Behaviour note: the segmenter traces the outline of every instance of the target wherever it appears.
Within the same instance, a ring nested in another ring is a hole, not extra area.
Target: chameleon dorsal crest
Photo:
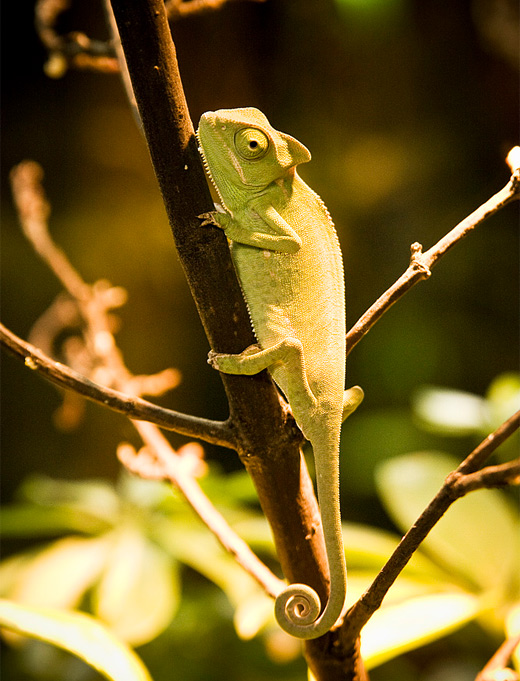
[[[295,166],[310,161],[310,152],[297,140],[274,129],[263,113],[253,107],[206,112],[201,118],[197,134],[204,163],[221,201],[223,211],[202,215],[202,224],[215,223],[223,229],[230,242],[231,253],[248,307],[258,344],[237,355],[210,353],[208,362],[224,373],[253,375],[267,368],[289,402],[296,422],[313,447],[319,500],[330,574],[329,598],[323,610],[317,593],[306,584],[290,584],[276,599],[275,614],[280,626],[291,635],[305,639],[315,638],[328,632],[342,615],[346,594],[346,573],[339,504],[339,440],[342,421],[362,400],[363,392],[358,386],[345,391],[345,295],[341,252],[333,223],[323,201],[299,177]]]

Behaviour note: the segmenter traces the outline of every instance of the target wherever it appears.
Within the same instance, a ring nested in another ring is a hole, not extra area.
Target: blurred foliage
[[[195,608],[196,638],[218,636],[219,627],[232,622],[239,638],[248,642],[259,636],[263,644],[247,673],[262,678],[271,678],[277,665],[294,667],[297,674],[300,643],[279,630],[273,618],[273,605],[254,580],[233,561],[199,522],[177,492],[164,483],[141,480],[122,473],[115,487],[104,481],[68,481],[32,476],[19,489],[16,503],[5,506],[1,515],[4,538],[44,538],[62,534],[67,535],[15,554],[0,564],[0,595],[26,608],[86,609],[108,625],[117,638],[141,649],[144,661],[157,668],[155,679],[164,679],[160,659],[176,658],[176,639],[183,636],[185,611]],[[514,634],[514,610],[519,607],[520,587],[517,571],[520,549],[518,513],[503,492],[485,490],[459,500],[433,530],[399,577],[382,606],[363,631],[362,652],[369,669],[454,631],[473,620],[494,634]],[[396,457],[379,466],[376,478],[381,501],[400,530],[405,532],[437,492],[447,474],[456,467],[459,461],[439,452],[417,452]],[[253,485],[244,470],[225,475],[214,467],[202,482],[205,491],[232,522],[236,530],[269,564],[277,565],[269,527],[257,508]],[[360,597],[399,542],[397,535],[364,525],[346,524],[344,531],[349,578],[349,604]],[[188,568],[207,580],[204,615],[196,607],[202,594],[185,584]],[[46,673],[52,668],[55,680],[61,678],[59,652],[54,663],[46,650]],[[509,391],[495,389],[506,381],[516,386],[511,376],[496,380],[489,394],[510,397]],[[205,678],[199,668],[191,676],[184,671],[180,679]],[[423,408],[424,417],[438,418],[438,410]],[[227,600],[218,604],[218,589]],[[169,642],[163,650],[159,642]]]
[[[176,23],[173,31],[193,121],[207,109],[253,104],[266,112],[275,127],[294,135],[313,151],[313,161],[301,173],[326,201],[337,225],[345,258],[349,320],[352,324],[407,266],[409,244],[418,240],[428,247],[508,180],[503,158],[518,136],[518,4],[513,0],[323,0],[270,0],[265,3],[231,3],[225,10]],[[89,404],[78,430],[61,432],[50,426],[61,397],[14,361],[2,358],[2,485],[8,525],[2,584],[61,604],[102,614],[120,636],[137,644],[155,679],[302,679],[306,675],[297,644],[271,625],[271,605],[165,486],[120,477],[114,452],[120,440],[135,438],[126,421]],[[132,118],[117,77],[74,71],[53,82],[43,75],[46,57],[33,31],[33,2],[2,6],[2,258],[3,322],[25,337],[59,289],[23,240],[13,212],[7,181],[9,169],[25,157],[34,158],[45,167],[53,235],[89,281],[105,277],[128,289],[130,300],[118,338],[128,364],[137,373],[151,373],[174,363],[183,373],[183,384],[161,401],[167,407],[215,418],[227,416],[218,376],[204,363],[208,347],[176,257],[144,142]],[[342,435],[342,497],[344,517],[360,525],[347,525],[352,599],[381,565],[397,539],[365,524],[395,531],[384,505],[399,528],[425,499],[417,498],[408,514],[394,497],[408,499],[402,478],[444,474],[446,451],[459,462],[508,412],[518,390],[518,287],[518,234],[514,208],[508,207],[445,257],[428,282],[420,285],[384,317],[349,357],[349,384],[362,384],[367,398]],[[393,606],[433,608],[442,589],[444,622],[438,622],[438,633],[476,617],[475,623],[371,671],[372,681],[471,681],[516,617],[510,607],[516,589],[505,577],[499,607],[485,609],[488,571],[496,556],[486,555],[474,571],[462,555],[444,565],[434,545],[403,578]],[[220,462],[203,484],[237,529],[270,564],[275,564],[268,529],[257,513],[253,491],[241,471],[224,478],[220,470],[236,471],[240,464],[229,452],[207,447],[208,460]],[[11,650],[2,657],[3,672],[11,680],[93,678],[77,659],[33,641],[21,656]],[[101,6],[77,0],[62,18],[63,28],[103,38],[107,33]],[[511,497],[505,492],[481,502],[501,519],[497,538],[508,533]],[[479,546],[478,512],[463,508],[471,546]],[[388,659],[383,647],[406,650],[406,641],[381,641],[373,663]],[[519,442],[513,438],[497,451],[497,460],[506,460]],[[40,582],[55,574],[61,589],[41,591]],[[158,596],[160,604],[149,621],[146,603]],[[431,632],[417,630],[414,645],[431,639]],[[131,546],[136,558],[129,564],[122,557]],[[420,485],[425,497],[436,485]],[[34,547],[34,536],[48,543]],[[185,440],[172,435],[175,447]]]

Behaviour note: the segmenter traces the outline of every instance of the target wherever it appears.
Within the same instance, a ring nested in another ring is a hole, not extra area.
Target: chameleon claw
[[[217,353],[212,350],[208,353],[207,363],[213,368],[217,370],[219,369],[218,358],[221,353]]]
[[[201,226],[219,226],[216,222],[215,217],[218,211],[212,211],[206,212],[201,214],[197,216],[201,221]]]

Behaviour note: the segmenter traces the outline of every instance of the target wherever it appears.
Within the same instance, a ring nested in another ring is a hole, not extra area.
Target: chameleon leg
[[[364,397],[364,393],[362,389],[358,386],[354,386],[344,391],[342,422],[355,411],[362,401]]]
[[[286,371],[286,375],[290,378],[290,388],[292,395],[289,400],[293,407],[298,408],[298,406],[310,409],[316,406],[316,400],[308,383],[304,364],[302,343],[297,339],[289,337],[266,349],[262,349],[257,345],[250,346],[240,354],[229,354],[209,352],[208,363],[215,368],[224,373],[248,375],[254,375],[265,369],[276,368],[272,365],[283,366]]]

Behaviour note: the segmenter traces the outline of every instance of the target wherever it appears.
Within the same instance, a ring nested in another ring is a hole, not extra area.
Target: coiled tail
[[[321,613],[320,598],[314,589],[304,584],[291,584],[278,595],[275,602],[275,616],[281,628],[292,636],[303,639],[312,639],[326,634],[336,623],[343,612],[346,597],[347,579],[341,523],[339,495],[339,436],[332,441],[314,445],[314,452],[317,480],[317,488],[330,575],[330,588],[328,602]]]

